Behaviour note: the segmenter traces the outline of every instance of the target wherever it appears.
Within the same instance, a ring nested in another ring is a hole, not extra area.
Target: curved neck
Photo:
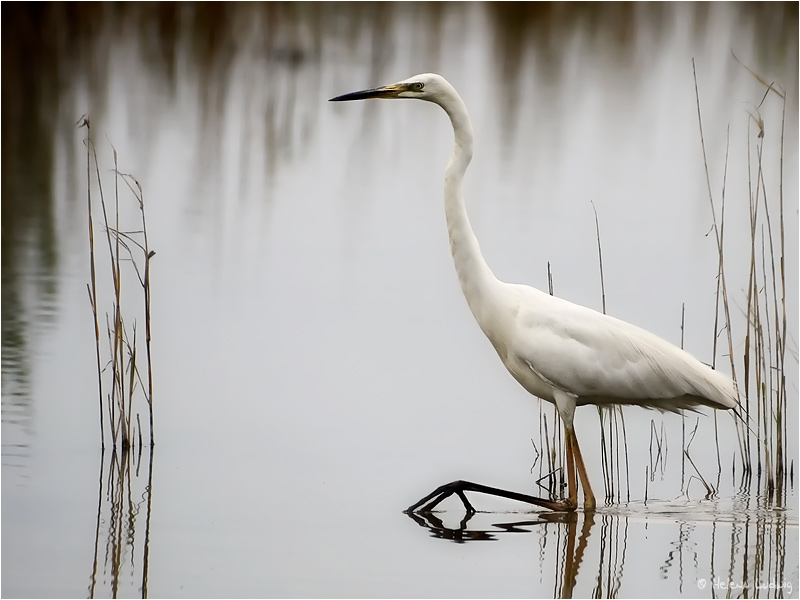
[[[445,171],[444,190],[445,211],[451,251],[462,290],[473,314],[483,328],[487,309],[491,303],[492,292],[499,283],[484,260],[467,215],[463,198],[462,183],[464,175],[472,157],[474,141],[471,122],[465,106],[458,94],[453,90],[454,98],[441,105],[451,119],[455,138],[454,150]]]

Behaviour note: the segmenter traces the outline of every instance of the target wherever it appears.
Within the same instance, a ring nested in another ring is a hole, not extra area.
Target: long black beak
[[[332,98],[328,101],[346,101],[367,99],[376,98],[394,98],[403,90],[396,85],[390,85],[381,87],[349,93]]]

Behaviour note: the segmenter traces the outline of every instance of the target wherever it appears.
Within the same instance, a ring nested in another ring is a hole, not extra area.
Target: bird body
[[[574,432],[573,422],[575,406],[624,404],[675,412],[705,405],[713,408],[732,409],[739,403],[733,382],[667,341],[634,325],[548,294],[528,286],[501,282],[494,275],[482,256],[465,208],[462,187],[463,178],[472,158],[474,146],[473,130],[466,106],[453,86],[438,74],[420,74],[396,84],[335,97],[334,101],[374,98],[415,98],[439,104],[450,117],[454,133],[454,150],[445,170],[444,185],[445,212],[452,256],[461,287],[473,315],[509,372],[529,393],[556,405],[565,427],[570,496],[563,506],[574,510],[577,500],[576,467],[581,478],[587,510],[594,507],[594,499]]]
[[[510,307],[500,333],[487,333],[508,370],[523,387],[533,394],[551,402],[556,388],[574,397],[576,405],[634,404],[648,408],[671,411],[703,405],[726,409],[736,406],[735,392],[730,380],[698,361],[689,354],[651,333],[629,323],[523,285],[497,283],[505,289]],[[501,320],[496,317],[488,327],[493,327]]]

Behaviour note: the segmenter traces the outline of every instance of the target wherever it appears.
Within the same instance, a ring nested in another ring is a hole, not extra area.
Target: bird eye
[[[416,91],[421,91],[424,87],[424,83],[420,82],[416,82],[415,84],[414,82],[413,89]]]

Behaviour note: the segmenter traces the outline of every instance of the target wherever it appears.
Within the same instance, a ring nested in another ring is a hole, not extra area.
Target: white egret
[[[623,404],[675,412],[702,406],[730,410],[738,405],[736,389],[731,379],[713,370],[684,351],[655,335],[631,324],[523,285],[505,283],[498,280],[485,262],[467,216],[462,191],[462,181],[473,154],[473,130],[466,106],[453,86],[440,75],[427,73],[394,84],[335,97],[332,102],[376,98],[418,99],[438,104],[451,119],[456,144],[444,174],[444,200],[451,252],[462,290],[473,315],[510,373],[528,392],[555,405],[564,424],[569,498],[556,502],[461,481],[443,486],[408,509],[428,511],[444,498],[454,493],[460,497],[468,510],[473,511],[463,491],[480,491],[517,499],[558,510],[574,510],[578,504],[576,470],[582,484],[585,510],[594,510],[595,501],[574,429],[573,419],[576,406]]]

